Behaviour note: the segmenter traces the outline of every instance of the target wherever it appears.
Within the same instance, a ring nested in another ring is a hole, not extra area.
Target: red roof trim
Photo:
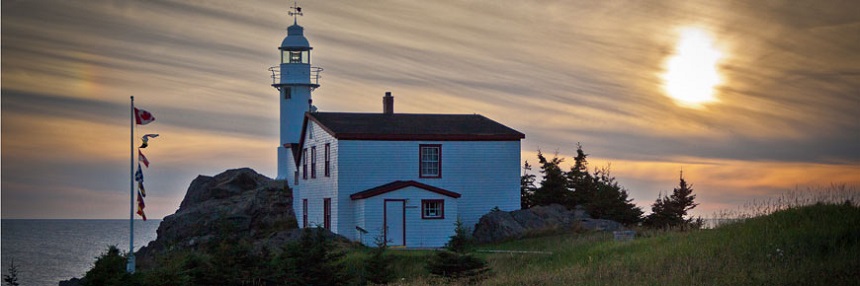
[[[350,195],[352,200],[364,199],[409,187],[415,187],[439,194],[454,198],[460,198],[461,194],[411,180],[409,181],[396,181],[383,185]]]
[[[517,141],[525,138],[525,135],[520,133],[515,135],[487,135],[473,134],[451,135],[429,134],[418,134],[414,135],[408,134],[338,134],[334,136],[340,140],[367,140],[390,141]]]

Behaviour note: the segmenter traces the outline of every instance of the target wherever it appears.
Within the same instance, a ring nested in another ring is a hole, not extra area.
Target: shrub
[[[126,271],[127,261],[127,257],[121,254],[119,249],[115,246],[109,246],[106,252],[97,257],[94,266],[85,275],[83,279],[83,286],[91,285],[96,286],[110,286],[115,285],[119,286],[136,285],[131,274]]]
[[[462,223],[459,218],[455,224],[455,233],[446,245],[445,249],[436,251],[428,260],[426,268],[431,274],[455,280],[465,279],[471,282],[476,282],[485,278],[489,272],[489,268],[486,261],[473,255],[471,241],[468,235],[468,230]]]
[[[337,250],[332,240],[326,237],[326,230],[321,227],[303,229],[301,236],[298,242],[290,244],[274,263],[277,270],[275,277],[278,282],[290,285],[339,285],[346,284],[348,278],[345,269],[341,261],[345,253]]]
[[[3,279],[7,286],[16,286],[20,285],[18,281],[18,270],[14,263],[14,259],[13,259],[8,270],[8,274],[4,275],[3,274]]]
[[[387,247],[386,242],[382,236],[378,236],[375,241],[376,247],[371,252],[364,265],[365,275],[367,282],[374,284],[386,284],[392,281],[394,277],[394,273],[391,269],[392,257],[385,254]]]

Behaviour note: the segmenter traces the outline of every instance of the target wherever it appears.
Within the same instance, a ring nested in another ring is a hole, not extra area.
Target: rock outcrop
[[[623,229],[622,225],[616,221],[590,218],[580,207],[572,211],[560,205],[555,204],[547,206],[538,206],[527,209],[509,212],[493,211],[481,217],[472,235],[478,242],[487,243],[521,238],[530,235],[542,233],[575,230],[613,231]]]
[[[292,194],[283,186],[283,182],[274,180],[260,174],[249,168],[240,168],[226,171],[213,177],[200,175],[192,181],[179,208],[175,213],[164,218],[157,230],[157,239],[139,250],[136,256],[142,265],[155,254],[169,250],[194,249],[216,239],[227,237],[250,238],[256,247],[269,246],[281,246],[285,243],[299,237],[300,233],[296,228],[296,221],[292,206]]]

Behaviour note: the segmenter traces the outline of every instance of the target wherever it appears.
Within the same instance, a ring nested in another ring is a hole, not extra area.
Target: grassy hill
[[[507,250],[552,252],[550,254],[481,253],[489,262],[495,274],[483,283],[490,285],[855,285],[860,284],[860,207],[846,205],[814,205],[786,210],[713,229],[687,232],[664,232],[646,231],[631,242],[614,242],[611,235],[598,233],[582,235],[569,234],[541,237],[481,246],[481,250]],[[404,284],[427,284],[436,282],[422,269],[429,251],[394,251],[396,268]],[[358,258],[361,253],[351,253],[351,258]]]

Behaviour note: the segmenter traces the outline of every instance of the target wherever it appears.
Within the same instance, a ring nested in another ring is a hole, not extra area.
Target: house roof
[[[462,196],[458,193],[421,183],[416,181],[411,180],[409,181],[396,181],[376,187],[350,195],[351,200],[364,199],[409,187],[415,187],[454,198],[458,198]]]
[[[315,122],[334,137],[340,140],[379,140],[402,141],[422,140],[433,141],[513,141],[525,138],[525,134],[480,115],[422,114],[392,114],[370,113],[334,113],[318,112],[307,114],[307,119]]]

